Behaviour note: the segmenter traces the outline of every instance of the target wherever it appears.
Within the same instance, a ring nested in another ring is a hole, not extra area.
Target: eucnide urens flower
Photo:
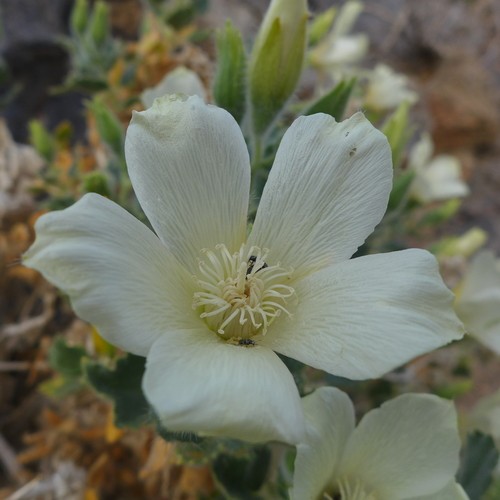
[[[367,413],[356,428],[353,406],[347,395],[332,387],[323,387],[302,399],[306,420],[306,438],[297,448],[293,487],[290,492],[291,500],[339,499],[350,500],[467,500],[467,495],[454,479],[459,461],[460,441],[457,426],[457,416],[452,402],[428,394],[408,394],[398,397]]]
[[[240,129],[230,114],[195,97],[170,96],[157,100],[149,110],[134,114],[126,139],[126,157],[132,185],[155,234],[117,204],[90,193],[68,209],[42,216],[36,223],[37,239],[24,257],[25,264],[41,271],[49,280],[69,294],[77,315],[94,324],[107,340],[125,350],[148,358],[142,386],[146,397],[167,429],[259,441],[276,440],[297,444],[304,435],[304,423],[299,394],[292,376],[275,352],[329,372],[354,379],[374,378],[418,355],[462,336],[462,326],[452,310],[452,296],[439,276],[435,259],[422,249],[349,259],[383,217],[392,183],[391,155],[386,138],[359,113],[339,124],[326,114],[298,118],[284,135],[266,185],[250,235],[246,233],[250,182],[249,154]]]

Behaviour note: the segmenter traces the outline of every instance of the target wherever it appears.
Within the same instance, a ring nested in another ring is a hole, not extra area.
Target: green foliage
[[[242,121],[245,111],[246,97],[246,56],[241,35],[228,19],[224,28],[217,31],[216,37],[217,63],[217,67],[213,87],[213,93],[215,101],[218,105],[229,111],[238,122]]]
[[[52,367],[63,376],[70,378],[75,378],[82,375],[81,361],[86,357],[86,350],[79,346],[68,346],[66,342],[63,338],[57,338],[53,344],[49,352],[49,362]]]
[[[29,122],[29,128],[30,142],[39,154],[46,160],[50,162],[54,158],[56,147],[55,139],[39,120],[33,120]]]
[[[352,78],[350,79],[341,81],[331,90],[312,105],[304,114],[309,115],[317,113],[325,113],[330,115],[336,119],[336,121],[342,121],[344,113],[350,97],[356,84],[356,78]]]
[[[96,124],[99,135],[102,139],[119,159],[124,159],[124,131],[122,125],[114,114],[97,98],[96,98],[87,105],[96,120]]]
[[[49,351],[48,359],[51,366],[57,373],[57,375],[45,382],[40,386],[40,390],[45,394],[51,397],[58,398],[62,398],[83,388],[84,385],[82,367],[82,362],[87,356],[85,349],[79,346],[68,346],[66,342],[63,338],[57,338],[52,345]]]
[[[97,1],[94,7],[89,28],[90,36],[96,46],[99,47],[105,43],[110,34],[109,17],[109,7],[102,1]]]
[[[388,204],[388,210],[394,210],[400,207],[401,205],[408,196],[407,196],[415,175],[414,171],[408,170],[395,177]]]
[[[478,431],[476,431],[468,436],[466,444],[463,450],[463,454],[460,468],[456,478],[469,496],[470,500],[481,500],[484,494],[489,487],[492,481],[492,473],[498,461],[499,453],[491,436],[486,435]]]
[[[76,0],[74,7],[71,13],[70,23],[71,29],[74,34],[83,35],[87,27],[88,21],[89,12],[89,8],[87,0]]]
[[[95,193],[99,194],[103,196],[110,197],[111,193],[110,189],[108,176],[104,172],[98,171],[94,171],[86,174],[83,179],[83,191],[86,193]]]
[[[313,47],[323,39],[331,28],[337,12],[336,8],[332,7],[317,15],[310,24],[309,31],[309,46]]]
[[[91,13],[88,4],[88,0],[80,0],[75,3],[70,20],[72,37],[62,41],[72,57],[72,69],[62,89],[80,89],[92,92],[108,88],[107,73],[116,61],[120,53],[120,45],[111,35],[109,23],[109,7],[102,1],[96,2]]]
[[[150,421],[152,417],[152,413],[142,391],[142,379],[145,368],[145,358],[128,353],[126,356],[118,360],[113,370],[97,362],[89,361],[83,365],[86,377],[91,386],[96,390],[111,399],[114,404],[116,424],[119,427],[138,427]]]
[[[420,222],[421,225],[428,226],[437,226],[445,222],[457,213],[461,205],[461,199],[450,199],[435,209],[432,210],[425,214],[425,215]]]
[[[227,493],[241,499],[250,499],[259,498],[255,494],[263,485],[268,473],[269,466],[271,461],[271,454],[269,449],[264,446],[256,446],[251,451],[248,456],[240,457],[228,454],[219,454],[213,463],[213,470],[216,478],[221,484]]]
[[[390,145],[392,153],[392,158],[394,167],[399,166],[401,159],[412,133],[412,129],[409,123],[409,114],[410,104],[405,101],[399,105],[399,106],[387,120],[382,128],[382,132],[386,135]]]

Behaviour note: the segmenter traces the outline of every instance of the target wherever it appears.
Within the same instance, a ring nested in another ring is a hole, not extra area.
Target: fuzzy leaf
[[[227,454],[220,454],[213,463],[213,468],[215,476],[229,494],[239,498],[252,499],[257,497],[251,494],[258,491],[262,486],[266,479],[271,458],[271,454],[268,448],[264,446],[260,446],[254,448],[248,457],[238,457]]]
[[[87,362],[84,366],[86,377],[90,384],[99,392],[103,394],[113,401],[115,409],[116,426],[121,427],[139,427],[152,419],[152,411],[142,392],[142,379],[145,368],[145,358],[130,354],[118,360],[113,370],[97,362]]]
[[[476,431],[469,435],[464,449],[460,468],[456,478],[469,496],[470,500],[480,500],[492,482],[492,473],[498,461],[499,453],[491,436]]]
[[[65,378],[72,379],[79,378],[82,374],[81,360],[88,355],[87,354],[84,348],[77,346],[68,346],[66,342],[63,338],[58,338],[52,345],[49,352],[49,363],[54,369],[56,371]]]

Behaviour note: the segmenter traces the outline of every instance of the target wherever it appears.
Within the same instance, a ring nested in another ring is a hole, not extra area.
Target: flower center
[[[295,294],[294,289],[286,284],[291,278],[291,270],[287,270],[279,265],[269,265],[265,262],[268,251],[262,251],[257,247],[252,247],[247,251],[243,245],[239,251],[231,254],[225,245],[219,243],[214,250],[202,249],[203,258],[199,260],[200,276],[194,276],[200,291],[194,293],[193,308],[200,310],[200,317],[204,319],[210,329],[226,339],[232,339],[240,345],[251,346],[255,343],[249,339],[258,334],[265,335],[270,325],[282,313],[290,315],[286,304]]]
[[[360,481],[351,481],[344,479],[342,479],[337,482],[337,490],[331,494],[325,492],[323,495],[324,500],[377,500],[374,493],[366,491],[363,485]]]

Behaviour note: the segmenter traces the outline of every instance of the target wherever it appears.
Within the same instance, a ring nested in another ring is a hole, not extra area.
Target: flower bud
[[[72,10],[70,23],[72,32],[79,35],[83,35],[86,29],[88,20],[88,0],[76,0],[76,1]]]
[[[301,73],[306,47],[307,7],[306,0],[273,0],[265,16],[255,41],[250,61],[249,70],[250,99],[252,107],[253,130],[258,134],[264,133],[272,121],[283,107],[295,89]]]
[[[90,28],[91,38],[97,47],[99,46],[105,41],[109,34],[109,10],[107,5],[103,1],[98,1],[95,5],[92,17]]]
[[[246,56],[242,39],[240,32],[232,25],[230,21],[227,21],[225,27],[217,32],[216,40],[217,58],[217,69],[213,86],[213,93],[215,101],[218,105],[228,110],[239,123],[242,120],[245,112],[246,74]]]

